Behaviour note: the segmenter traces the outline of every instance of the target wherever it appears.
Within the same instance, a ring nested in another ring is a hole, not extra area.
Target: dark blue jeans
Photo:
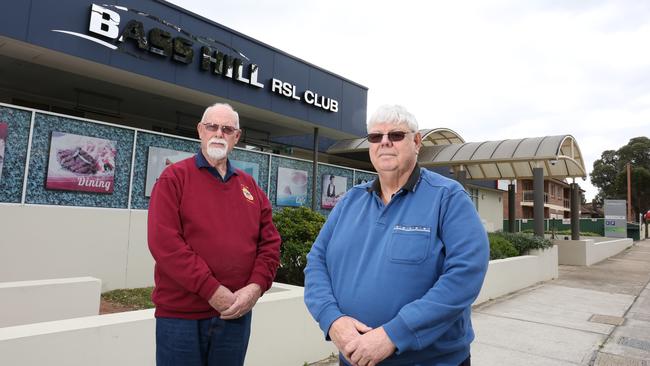
[[[191,320],[171,318],[156,318],[156,362],[158,366],[243,366],[249,339],[252,311],[242,317],[234,320],[222,320],[218,317],[198,320]]]

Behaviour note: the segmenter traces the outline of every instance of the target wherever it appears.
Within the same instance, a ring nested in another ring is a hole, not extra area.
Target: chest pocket
[[[424,262],[429,255],[431,244],[431,230],[429,227],[417,226],[410,226],[396,225],[393,229],[388,247],[388,254],[391,262],[395,263],[410,264],[418,264]]]

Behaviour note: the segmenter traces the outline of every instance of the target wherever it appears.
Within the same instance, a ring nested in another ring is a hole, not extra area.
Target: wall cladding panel
[[[135,131],[86,121],[40,113],[36,113],[32,142],[27,188],[26,203],[35,204],[113,208],[127,208],[133,144]],[[49,157],[51,136],[54,131],[116,141],[115,171],[113,184],[114,188],[112,194],[103,194],[82,192],[50,190],[45,188]]]
[[[29,134],[32,112],[24,110],[0,106],[0,123],[6,123],[8,134],[5,143],[4,157],[2,167],[0,174],[0,202],[17,203],[21,203],[27,153],[28,147]]]

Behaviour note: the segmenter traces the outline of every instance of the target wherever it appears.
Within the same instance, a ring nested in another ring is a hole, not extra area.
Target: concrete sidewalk
[[[474,308],[473,321],[476,337],[472,347],[472,364],[479,366],[537,365],[544,366],[559,365],[627,365],[650,366],[650,240],[646,240],[611,258],[589,267],[560,266],[559,279],[547,282],[483,304]]]
[[[546,282],[474,307],[472,320],[477,337],[472,345],[472,365],[477,366],[548,366],[593,365],[598,366],[613,365],[650,366],[650,239],[636,243],[632,247],[616,256],[589,267],[571,266],[560,266],[559,279]],[[324,361],[313,365],[334,366],[338,362]]]

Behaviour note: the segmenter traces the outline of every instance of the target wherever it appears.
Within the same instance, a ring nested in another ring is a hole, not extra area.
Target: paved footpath
[[[650,366],[650,239],[636,243],[632,247],[616,256],[589,267],[573,266],[560,266],[559,279],[546,282],[474,307],[472,320],[477,337],[472,345],[472,366],[567,366],[578,365],[601,366]],[[316,365],[334,366],[338,363],[324,361]]]
[[[616,256],[589,267],[573,266],[560,266],[559,279],[546,282],[475,307],[472,319],[477,337],[472,345],[472,364],[476,366],[504,366],[515,365],[546,366],[593,365],[598,366],[615,365],[650,366],[650,240],[644,240]]]

